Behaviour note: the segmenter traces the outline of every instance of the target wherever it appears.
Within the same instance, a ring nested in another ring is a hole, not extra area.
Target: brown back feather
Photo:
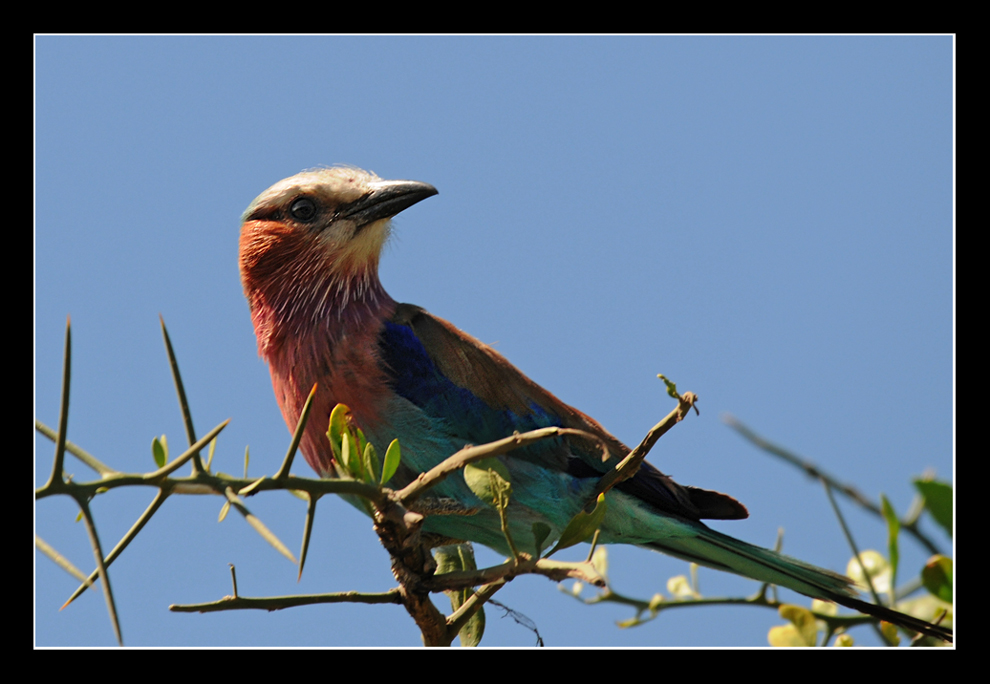
[[[628,454],[629,449],[592,418],[563,402],[527,377],[495,350],[443,320],[412,304],[398,304],[392,322],[410,327],[420,340],[437,369],[454,384],[467,389],[494,409],[511,411],[519,415],[533,414],[533,404],[559,419],[564,427],[579,429],[594,434],[606,444],[610,457],[607,463],[601,463],[600,452],[574,450],[574,455],[582,460],[583,465],[570,463],[566,452],[559,453],[559,462],[550,465],[585,477],[604,472]],[[714,491],[682,486],[645,461],[635,476],[620,485],[619,489],[639,498],[666,513],[697,521],[701,519],[741,519],[749,516],[746,508],[730,496]]]

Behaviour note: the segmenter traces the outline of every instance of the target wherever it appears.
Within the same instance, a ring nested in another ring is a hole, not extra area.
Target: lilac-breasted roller
[[[387,181],[357,168],[339,166],[308,171],[280,181],[258,196],[244,212],[240,240],[240,270],[261,356],[268,362],[277,401],[290,430],[294,429],[312,386],[319,385],[300,447],[309,465],[323,476],[334,476],[332,451],[326,435],[329,413],[338,402],[348,406],[354,419],[381,454],[394,437],[402,444],[402,465],[389,486],[399,487],[469,444],[481,444],[540,427],[557,426],[580,429],[597,435],[607,447],[608,458],[603,461],[601,445],[578,439],[553,438],[500,457],[513,483],[508,518],[514,540],[532,539],[535,521],[550,526],[552,542],[586,503],[598,480],[630,450],[590,417],[565,404],[524,375],[496,351],[418,306],[398,303],[386,293],[378,277],[379,258],[394,215],[437,192],[432,185],[411,181]],[[783,586],[812,597],[831,600],[918,631],[942,633],[944,629],[856,599],[846,577],[724,535],[706,526],[701,520],[747,518],[747,508],[726,494],[678,484],[645,461],[635,476],[607,493],[608,509],[601,528],[600,542],[635,544],[716,569]],[[446,479],[431,494],[472,514],[427,516],[423,531],[456,540],[470,540],[509,554],[496,509],[479,500],[458,473]]]

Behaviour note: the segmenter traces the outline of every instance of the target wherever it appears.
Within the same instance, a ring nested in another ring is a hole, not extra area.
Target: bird
[[[393,300],[378,277],[379,260],[396,214],[438,193],[434,186],[420,181],[387,180],[357,167],[342,165],[310,169],[280,181],[261,193],[243,212],[239,242],[239,269],[261,357],[269,367],[275,397],[290,431],[294,430],[311,389],[317,387],[300,449],[309,465],[324,478],[338,473],[327,434],[328,417],[337,404],[347,405],[354,422],[381,454],[394,437],[401,443],[401,466],[388,486],[402,486],[469,444],[484,444],[513,434],[553,426],[582,430],[596,436],[600,443],[558,436],[500,456],[513,486],[507,516],[513,539],[532,539],[534,522],[549,526],[552,541],[585,506],[599,479],[629,453],[629,449],[591,417],[570,406],[527,377],[497,351],[421,307]],[[848,577],[723,534],[702,521],[746,519],[748,510],[728,494],[679,484],[645,460],[635,475],[607,493],[607,512],[600,526],[600,543],[630,543],[705,566],[788,588],[810,597],[831,601],[923,634],[951,640],[950,630],[857,598]],[[456,514],[427,516],[422,529],[440,539],[476,542],[509,555],[497,510],[481,501],[459,475],[446,478],[431,494]]]

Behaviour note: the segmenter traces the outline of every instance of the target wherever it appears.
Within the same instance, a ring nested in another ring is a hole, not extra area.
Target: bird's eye
[[[312,220],[317,215],[317,210],[315,202],[309,198],[305,197],[300,197],[293,202],[290,207],[290,212],[293,218],[304,222]]]

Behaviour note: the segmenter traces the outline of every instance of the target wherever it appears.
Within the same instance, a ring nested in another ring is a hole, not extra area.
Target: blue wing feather
[[[493,408],[467,388],[456,385],[439,371],[424,346],[411,327],[387,321],[379,339],[382,362],[391,379],[393,390],[399,395],[416,405],[434,420],[445,421],[451,431],[469,443],[481,444],[503,438],[515,431],[523,432],[544,427],[562,425],[560,418],[552,416],[535,404],[529,413],[518,414],[509,409]]]
[[[385,322],[379,338],[380,360],[396,393],[420,409],[437,429],[465,444],[480,444],[500,439],[513,433],[551,426],[576,428],[595,434],[607,445],[610,457],[603,462],[600,445],[583,440],[551,439],[513,453],[512,458],[526,461],[579,480],[597,479],[628,453],[629,449],[591,418],[565,404],[525,376],[494,350],[418,307],[401,303],[390,321]],[[695,521],[705,518],[736,519],[748,516],[746,508],[725,494],[679,485],[646,462],[637,474],[618,488],[665,514]]]

